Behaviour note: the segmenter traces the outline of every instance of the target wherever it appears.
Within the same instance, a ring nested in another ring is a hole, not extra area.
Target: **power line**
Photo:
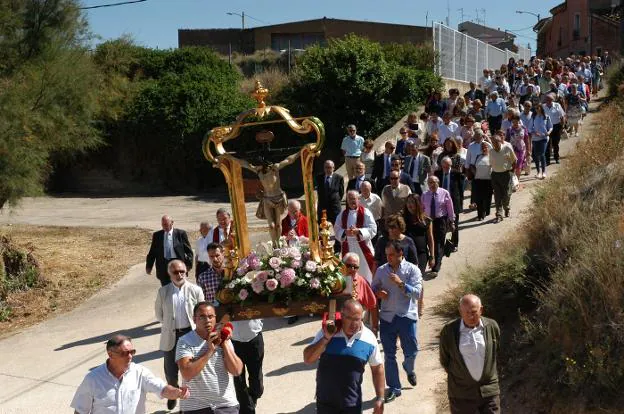
[[[130,1],[125,1],[116,3],[106,4],[91,6],[80,7],[79,9],[85,10],[90,9],[95,9],[99,8],[112,7],[130,4],[139,3],[147,1],[148,0],[134,0]]]
[[[256,18],[247,14],[245,14],[245,18],[246,17],[264,24],[270,24],[270,23]]]

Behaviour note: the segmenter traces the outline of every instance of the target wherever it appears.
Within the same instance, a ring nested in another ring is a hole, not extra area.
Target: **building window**
[[[573,40],[578,40],[580,37],[580,35],[581,17],[579,13],[574,14],[573,34]]]

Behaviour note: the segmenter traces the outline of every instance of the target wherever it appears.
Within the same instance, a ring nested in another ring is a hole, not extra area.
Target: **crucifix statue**
[[[279,171],[286,166],[292,164],[300,155],[299,151],[276,163],[271,163],[265,157],[260,157],[260,165],[254,165],[243,159],[239,160],[241,166],[250,170],[257,174],[262,186],[262,191],[259,196],[260,202],[256,214],[257,218],[267,220],[272,241],[275,245],[281,236],[281,224],[282,216],[287,208],[287,199],[286,194],[281,188]],[[270,142],[273,138],[273,134],[268,131],[264,131],[257,134],[256,140],[260,143]]]
[[[202,145],[205,157],[217,168],[223,172],[228,188],[235,223],[237,252],[241,257],[247,255],[251,250],[246,213],[242,168],[248,169],[258,175],[262,188],[259,205],[256,214],[258,218],[267,220],[272,241],[278,241],[281,234],[281,219],[287,207],[287,199],[280,182],[280,170],[300,158],[304,199],[307,209],[311,257],[315,260],[320,261],[318,238],[318,224],[316,215],[313,173],[313,162],[323,147],[325,139],[325,132],[323,124],[318,118],[311,116],[293,118],[286,107],[267,105],[264,100],[269,91],[256,81],[256,87],[252,96],[258,101],[257,108],[240,113],[233,124],[214,128],[207,135]],[[273,132],[279,130],[277,139]],[[250,143],[250,137],[256,138]]]

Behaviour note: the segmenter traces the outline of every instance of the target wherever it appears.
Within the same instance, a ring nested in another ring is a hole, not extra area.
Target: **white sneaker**
[[[541,176],[541,178],[542,180],[547,178],[546,173],[543,173]]]
[[[537,179],[542,179],[542,173],[540,172],[538,172],[536,176]]]

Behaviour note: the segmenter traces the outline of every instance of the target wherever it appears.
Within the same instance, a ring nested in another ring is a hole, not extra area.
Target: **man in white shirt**
[[[131,362],[136,351],[129,337],[122,335],[115,335],[106,342],[106,350],[109,357],[105,363],[97,367],[88,373],[78,388],[70,405],[76,414],[96,414],[127,413],[142,414],[146,412],[145,408],[146,394],[150,392],[167,399],[171,400],[188,398],[190,394],[187,387],[177,388],[167,384],[161,379],[154,376],[147,368]]]
[[[448,395],[451,413],[500,413],[500,393],[497,369],[497,357],[500,340],[500,330],[496,321],[482,316],[483,308],[479,297],[470,294],[462,297],[460,301],[459,309],[461,317],[445,325],[440,334],[440,342],[439,351],[441,364],[448,375]]]
[[[262,319],[252,319],[232,322],[234,329],[232,336],[232,341],[236,354],[241,360],[243,364],[242,374],[234,378],[234,382],[237,399],[240,405],[239,410],[239,414],[255,414],[255,410],[257,401],[262,395],[264,390],[262,369],[264,354],[264,344],[262,332],[263,324]],[[247,384],[247,375],[249,380]]]
[[[372,192],[372,186],[370,182],[366,181],[361,185],[360,189],[360,193],[359,202],[366,208],[371,212],[376,222],[380,221],[382,210],[382,205],[381,198],[376,194]]]
[[[443,116],[443,123],[439,126],[438,130],[438,134],[439,144],[443,147],[445,141],[450,138],[454,138],[458,135],[459,131],[459,127],[457,123],[451,121],[451,112],[446,112]]]
[[[200,287],[186,280],[186,266],[181,260],[175,259],[168,264],[168,272],[172,283],[159,288],[155,303],[155,315],[157,320],[162,323],[160,342],[160,349],[164,355],[164,370],[167,383],[178,388],[178,369],[175,359],[176,346],[179,338],[191,331],[194,327],[192,316],[193,307],[204,300],[204,294]],[[175,409],[176,399],[170,399],[167,404],[169,410]]]
[[[209,237],[210,227],[209,223],[204,221],[200,223],[200,229],[199,227],[200,235],[196,241],[195,248],[195,258],[196,262],[195,269],[195,276],[197,280],[198,275],[207,270],[210,265],[208,256],[207,251],[207,245],[211,242]]]

